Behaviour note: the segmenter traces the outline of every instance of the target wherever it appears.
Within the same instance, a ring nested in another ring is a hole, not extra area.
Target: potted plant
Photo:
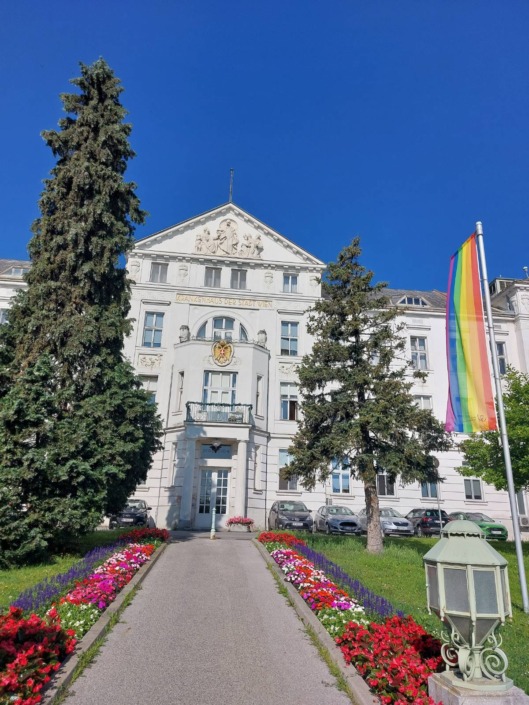
[[[227,525],[229,532],[231,529],[231,527],[237,525],[246,527],[248,532],[252,531],[254,524],[254,520],[248,517],[235,516],[237,517],[232,517],[228,518],[226,522],[226,527]]]

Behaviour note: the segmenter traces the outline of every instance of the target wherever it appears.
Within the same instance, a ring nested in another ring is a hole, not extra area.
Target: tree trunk
[[[366,502],[367,522],[367,551],[371,553],[381,553],[383,550],[383,536],[380,523],[379,501],[377,491],[376,480],[376,476],[372,479],[364,481],[364,489]]]

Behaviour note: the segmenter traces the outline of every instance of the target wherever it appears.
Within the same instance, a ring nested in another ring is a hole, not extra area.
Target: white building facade
[[[323,504],[341,504],[358,512],[365,504],[362,484],[350,478],[348,468],[334,467],[328,482],[308,492],[299,480],[285,478],[282,472],[301,408],[296,373],[302,356],[311,350],[312,341],[306,330],[308,310],[321,295],[319,279],[326,265],[234,204],[229,203],[139,241],[128,259],[128,273],[133,282],[131,307],[134,329],[124,348],[163,419],[162,449],[156,456],[144,484],[137,487],[135,496],[146,500],[152,508],[152,518],[158,527],[210,529],[213,517],[216,528],[221,530],[230,516],[251,517],[259,528],[265,528],[270,507],[276,499],[296,498],[314,511]],[[445,343],[445,294],[437,291],[389,290],[392,302],[401,308],[409,358],[417,368],[429,373],[425,381],[415,381],[413,393],[418,403],[444,421],[448,394]],[[438,455],[443,483],[403,485],[380,473],[378,488],[381,505],[394,507],[403,515],[416,507],[439,507],[447,511],[480,511],[505,524],[513,537],[508,495],[476,478],[465,478],[457,472],[463,461],[454,435],[454,450]],[[529,373],[529,280],[498,279],[491,283],[496,339],[502,372],[509,365]],[[518,493],[518,512],[523,538],[529,538],[529,495]],[[0,272],[0,296],[10,297],[8,286],[16,275],[8,275],[5,290]],[[15,287],[24,284],[20,275]]]

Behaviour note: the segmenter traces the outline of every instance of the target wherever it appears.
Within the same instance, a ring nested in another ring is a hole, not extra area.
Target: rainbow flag
[[[477,252],[476,236],[474,233],[451,258],[450,265],[446,314],[447,358],[448,362],[449,388],[446,422],[446,430],[466,433],[497,429],[495,409],[488,358],[483,316],[483,308]]]

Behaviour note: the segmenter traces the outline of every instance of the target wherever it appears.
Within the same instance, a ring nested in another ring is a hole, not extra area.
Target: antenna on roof
[[[231,203],[233,200],[233,186],[234,174],[234,170],[232,167],[230,170],[230,176],[229,195],[229,202]]]

